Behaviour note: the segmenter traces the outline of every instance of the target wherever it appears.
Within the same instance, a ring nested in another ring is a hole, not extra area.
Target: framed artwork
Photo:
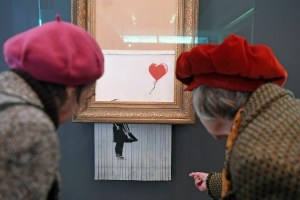
[[[103,52],[105,61],[105,73],[86,94],[77,112],[73,114],[73,122],[99,122],[112,123],[116,122],[137,123],[153,123],[184,124],[193,123],[195,116],[191,103],[191,93],[184,91],[184,86],[175,78],[175,66],[177,57],[184,51],[189,50],[197,41],[198,5],[198,0],[148,0],[144,1],[136,0],[72,0],[72,22],[87,30],[98,42]]]

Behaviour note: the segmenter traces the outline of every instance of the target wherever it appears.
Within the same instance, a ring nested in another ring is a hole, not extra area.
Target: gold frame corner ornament
[[[73,114],[72,122],[90,122],[95,123],[100,122],[111,123],[115,122],[136,123],[149,123],[154,124],[158,123],[165,124],[192,124],[195,120],[195,113],[192,107],[191,100],[192,97],[191,92],[184,91],[184,86],[177,80],[175,80],[174,102],[167,103],[163,102],[154,103],[144,102],[117,102],[95,101],[95,84],[88,92],[88,94],[84,101],[80,103],[78,111]],[[178,30],[179,34],[183,36],[192,36],[193,38],[197,37],[199,0],[178,0]],[[93,9],[96,0],[72,0],[72,22],[88,31],[94,37],[95,15]],[[178,44],[176,47],[176,57],[182,52],[191,49],[195,44],[191,43],[189,44]]]

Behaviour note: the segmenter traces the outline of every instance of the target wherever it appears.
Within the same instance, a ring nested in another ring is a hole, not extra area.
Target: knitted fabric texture
[[[242,117],[239,127],[238,134],[232,141],[232,148],[227,156],[224,169],[227,173],[228,179],[231,185],[230,189],[222,199],[226,200],[231,199],[250,199],[261,200],[270,199],[274,200],[291,199],[300,199],[300,111],[300,101],[294,98],[291,92],[275,85],[270,83],[262,86],[253,93],[245,107],[241,113]],[[207,180],[210,191],[214,188],[221,188],[221,179],[217,179],[210,181],[211,178]]]
[[[237,113],[233,121],[232,128],[231,126],[231,131],[227,139],[226,146],[226,152],[225,167],[222,172],[222,188],[221,197],[223,198],[232,194],[232,183],[230,179],[230,174],[228,165],[229,163],[230,158],[233,145],[239,132],[240,122],[241,122],[243,109],[241,107]]]
[[[0,112],[0,183],[0,199],[15,200],[23,199],[30,200],[39,200],[46,199],[53,184],[54,180],[58,180],[57,187],[60,183],[57,174],[59,174],[58,167],[59,159],[60,155],[58,138],[55,132],[55,128],[51,120],[47,114],[41,110],[33,106],[23,105],[15,105],[7,108]],[[31,88],[19,76],[12,72],[4,72],[0,74],[0,104],[10,103],[29,103],[38,107],[43,107],[41,102]]]
[[[221,173],[211,172],[208,176],[206,180],[207,192],[210,197],[215,200],[219,199],[221,195],[222,181],[222,175]]]
[[[287,199],[300,199],[300,111],[300,101],[294,98],[292,93],[278,86],[269,83],[264,85],[252,94],[243,112],[238,134],[235,140],[230,154],[227,161],[226,169],[229,174],[229,178],[232,183],[232,194],[223,199],[241,199],[245,200],[250,199],[260,200],[265,199],[272,199],[276,200]]]

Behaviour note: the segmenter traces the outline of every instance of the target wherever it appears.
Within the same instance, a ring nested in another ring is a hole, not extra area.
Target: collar
[[[37,106],[43,108],[43,105],[38,96],[26,82],[19,76],[13,72],[9,71],[5,71],[5,72],[0,73],[0,96],[1,94],[0,103],[1,103],[9,101],[18,102],[27,102],[29,103]]]
[[[275,84],[271,83],[268,83],[261,86],[255,91],[253,92],[241,113],[242,115],[241,124],[240,122],[239,132],[240,132],[258,115],[266,108],[272,104],[276,100],[285,96],[289,96],[294,97],[293,93]]]

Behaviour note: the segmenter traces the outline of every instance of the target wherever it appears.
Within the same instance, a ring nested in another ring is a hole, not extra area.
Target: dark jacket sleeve
[[[210,197],[215,200],[220,199],[221,195],[222,187],[222,174],[220,173],[210,172],[206,180],[206,182],[207,192]]]

